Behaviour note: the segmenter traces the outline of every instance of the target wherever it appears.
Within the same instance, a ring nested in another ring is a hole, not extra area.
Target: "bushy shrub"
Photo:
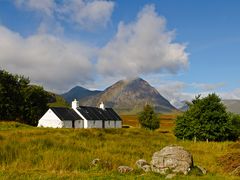
[[[139,122],[141,126],[141,127],[152,130],[158,129],[160,126],[160,120],[156,113],[154,111],[153,107],[149,105],[146,105],[143,110],[142,113],[141,111],[138,117]]]

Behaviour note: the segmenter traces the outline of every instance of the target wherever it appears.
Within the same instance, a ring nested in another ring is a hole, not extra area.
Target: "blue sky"
[[[199,1],[185,0],[132,0],[99,1],[69,0],[0,0],[0,67],[11,72],[23,74],[30,77],[33,82],[42,85],[47,89],[57,92],[63,92],[76,85],[80,85],[94,89],[102,89],[120,79],[139,76],[147,80],[174,104],[185,99],[189,100],[197,94],[206,94],[214,91],[226,99],[240,99],[239,59],[240,55],[240,1],[234,0],[203,0]]]

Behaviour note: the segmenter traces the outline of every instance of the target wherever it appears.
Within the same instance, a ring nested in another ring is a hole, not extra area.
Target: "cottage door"
[[[75,121],[72,121],[72,128],[75,128]]]

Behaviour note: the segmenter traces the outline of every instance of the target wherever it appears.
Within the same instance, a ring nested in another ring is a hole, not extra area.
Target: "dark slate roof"
[[[104,110],[100,108],[95,107],[81,106],[80,107],[76,109],[88,120],[117,120],[121,121],[121,119],[117,113],[111,108],[107,108]]]
[[[82,120],[82,119],[73,109],[62,107],[51,107],[50,109],[60,118],[58,119],[65,120]]]

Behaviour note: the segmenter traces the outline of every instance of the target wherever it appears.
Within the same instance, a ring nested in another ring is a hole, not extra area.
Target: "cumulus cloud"
[[[75,0],[71,0],[73,1],[65,1],[65,3],[57,9],[58,14],[65,20],[73,23],[78,25],[78,27],[92,30],[94,27],[99,26],[106,26],[106,25],[110,20],[113,10],[114,6],[114,2],[112,1],[101,0],[93,1]]]
[[[39,4],[34,0],[15,0],[18,7],[24,7],[41,13],[49,17],[49,22],[42,22],[39,26],[37,34],[25,37],[3,26],[0,26],[0,56],[1,68],[5,69],[11,72],[25,75],[30,77],[33,82],[40,84],[47,88],[58,92],[63,91],[77,84],[86,85],[87,88],[92,84],[95,88],[99,84],[110,78],[112,80],[118,80],[123,77],[134,76],[138,76],[141,74],[151,74],[166,71],[171,73],[175,73],[188,65],[188,55],[185,51],[186,45],[174,42],[174,31],[166,31],[166,20],[157,14],[153,5],[145,6],[142,11],[138,14],[136,21],[128,24],[119,23],[118,30],[113,39],[102,48],[90,47],[80,42],[74,42],[69,40],[63,39],[63,36],[58,37],[53,35],[47,34],[49,26],[52,30],[53,28],[47,24],[52,24],[57,17],[66,20],[68,16],[70,20],[80,24],[86,20],[97,25],[100,20],[103,24],[108,22],[114,6],[113,1],[101,0],[97,1],[93,0],[89,1],[82,0],[62,1],[51,0],[47,1],[43,1]],[[62,32],[63,30],[60,23],[56,22],[57,27],[56,32]],[[96,79],[102,80],[96,83]],[[81,12],[76,9],[82,9]]]
[[[38,34],[25,38],[18,34],[0,25],[0,56],[1,68],[5,69],[13,73],[23,74],[30,77],[33,82],[38,83],[43,85],[49,89],[58,91],[60,90],[67,89],[72,86],[78,83],[83,85],[93,79],[93,66],[91,62],[91,56],[95,53],[93,48],[89,48],[85,45],[78,42],[71,42],[65,41],[50,35],[42,34]]]
[[[30,10],[35,11],[41,14],[45,17],[45,20],[49,18],[53,19],[58,22],[57,25],[62,20],[75,25],[79,28],[89,30],[94,30],[95,27],[105,27],[110,20],[114,7],[115,2],[104,0],[93,0],[89,1],[85,0],[65,0],[61,1],[53,0],[15,0],[17,6],[21,8],[29,9]]]
[[[166,20],[155,12],[155,7],[152,5],[146,5],[143,9],[138,15],[136,21],[128,24],[121,22],[119,23],[117,33],[113,39],[103,48],[99,56],[98,66],[98,70],[103,74],[108,75],[133,76],[137,76],[140,74],[150,74],[148,73],[167,71],[172,73],[176,73],[179,70],[188,65],[188,55],[185,51],[186,45],[173,42],[174,38],[174,31],[166,31]]]

